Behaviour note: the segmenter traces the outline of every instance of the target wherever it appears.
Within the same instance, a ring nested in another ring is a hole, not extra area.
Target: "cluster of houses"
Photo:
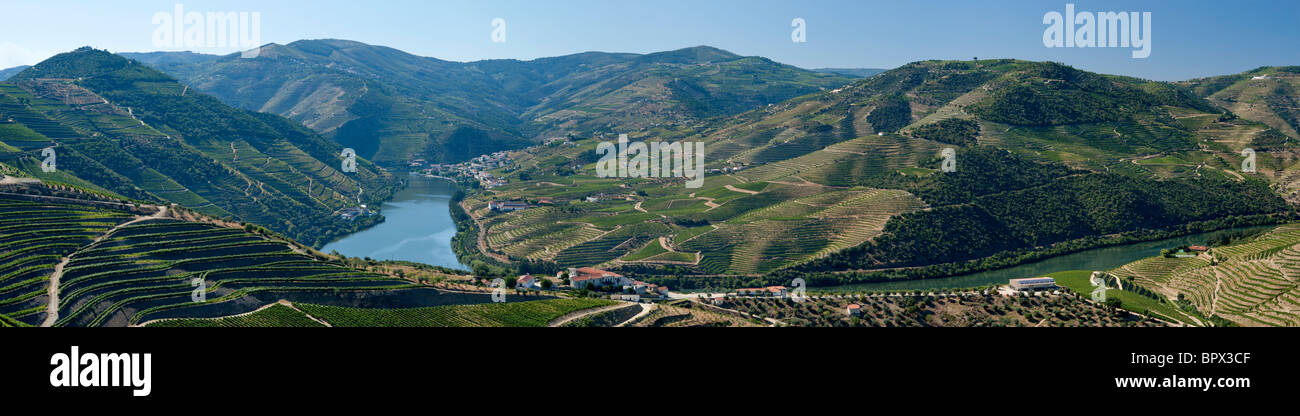
[[[569,275],[569,287],[573,289],[609,289],[622,290],[610,295],[610,299],[638,302],[644,299],[666,299],[669,294],[669,287],[640,281],[616,273],[588,267],[583,268],[570,268],[566,271]],[[547,276],[541,276],[530,274],[525,274],[517,277],[515,288],[521,290],[537,290],[543,287],[542,280],[551,278]],[[565,272],[558,272],[552,281],[561,281]]]
[[[453,164],[429,164],[423,159],[414,159],[407,165],[414,171],[419,172],[427,176],[440,176],[445,177],[462,176],[471,177],[477,180],[486,188],[495,188],[507,184],[508,180],[493,176],[488,170],[511,166],[514,162],[506,151],[501,151],[490,154],[480,156],[465,162]]]
[[[707,173],[716,174],[726,174],[735,173],[745,169],[747,166],[726,166],[728,167],[716,168],[707,169]]]

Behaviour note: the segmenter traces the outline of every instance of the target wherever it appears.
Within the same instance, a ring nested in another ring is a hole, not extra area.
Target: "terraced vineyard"
[[[261,305],[249,304],[251,294],[334,293],[401,289],[414,286],[403,280],[358,270],[301,253],[294,246],[240,229],[168,218],[166,209],[97,200],[18,193],[0,194],[0,311],[0,317],[7,325],[122,326],[161,317],[179,318],[234,315]],[[52,293],[57,293],[57,316],[47,316]],[[50,291],[50,280],[58,281],[57,291]],[[73,192],[63,192],[71,196],[90,196]],[[54,188],[37,187],[49,194]]]
[[[1205,258],[1151,258],[1128,264],[1110,273],[1122,277],[1131,277],[1134,282],[1157,291],[1168,299],[1177,299],[1180,295],[1198,310],[1208,316],[1213,315],[1246,326],[1300,326],[1300,225],[1291,224],[1279,227],[1248,242],[1228,246],[1211,248],[1214,262]]]
[[[549,299],[511,303],[492,303],[477,305],[462,305],[421,308],[381,309],[329,306],[304,303],[281,302],[246,315],[209,319],[169,319],[148,323],[148,327],[319,327],[328,325],[335,327],[543,327],[552,321],[572,312],[612,305],[612,301],[597,299]]]
[[[162,320],[150,323],[144,326],[151,327],[231,327],[235,328],[244,327],[324,327],[325,325],[312,319],[296,308],[277,303],[268,307],[246,315],[208,319],[174,319]]]
[[[608,265],[613,262],[686,265],[708,274],[741,274],[764,273],[864,243],[879,234],[890,217],[924,208],[925,204],[906,191],[863,188],[830,188],[819,185],[760,182],[735,182],[691,192],[675,189],[635,197],[637,204],[619,198],[596,202],[573,202],[554,207],[544,206],[511,213],[490,213],[477,209],[488,229],[486,237],[489,247],[516,259],[555,261],[561,267]],[[496,192],[499,197],[521,192],[537,192],[538,188],[506,189]],[[707,223],[712,226],[677,225],[675,218]],[[661,237],[667,237],[673,249],[650,243]]]
[[[27,325],[39,325],[45,318],[50,276],[63,257],[76,251],[113,227],[130,220],[133,216],[124,211],[102,210],[79,205],[51,202],[41,202],[18,196],[0,195],[0,316],[11,323]]]
[[[368,327],[543,327],[553,320],[572,312],[612,305],[613,301],[601,299],[553,299],[512,303],[492,303],[477,305],[443,306],[430,308],[384,309],[349,308],[306,304],[296,304],[302,311],[337,327],[363,326]]]
[[[747,327],[766,326],[755,323],[752,319],[744,318],[735,314],[711,310],[707,307],[689,302],[677,302],[673,304],[659,304],[654,311],[629,324],[634,327]]]

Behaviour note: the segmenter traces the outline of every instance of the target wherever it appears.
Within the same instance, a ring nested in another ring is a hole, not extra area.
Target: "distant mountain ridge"
[[[0,82],[4,81],[30,67],[31,66],[25,65],[0,70]]]
[[[397,165],[416,155],[427,155],[434,161],[458,161],[479,155],[453,151],[466,147],[447,142],[462,137],[489,138],[473,151],[487,151],[524,146],[539,138],[588,133],[594,130],[641,131],[667,125],[686,125],[706,118],[731,115],[805,94],[846,85],[851,77],[809,71],[757,57],[744,57],[716,48],[703,46],[649,54],[591,52],[526,61],[492,60],[460,63],[413,55],[391,48],[344,40],[328,39],[264,45],[256,59],[243,59],[237,54],[214,58],[190,55],[170,57],[169,53],[121,54],[152,66],[237,107],[282,115],[301,123],[383,164]]]

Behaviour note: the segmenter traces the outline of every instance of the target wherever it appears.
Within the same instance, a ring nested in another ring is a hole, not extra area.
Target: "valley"
[[[1168,83],[1086,72],[1056,63],[1000,59],[917,62],[862,77],[857,71],[809,71],[707,47],[640,55],[592,53],[525,61],[447,62],[351,41],[325,40],[266,45],[256,59],[173,53],[115,55],[85,47],[24,69],[0,85],[0,167],[16,186],[49,187],[135,207],[130,212],[86,211],[64,206],[38,207],[73,216],[89,241],[51,246],[40,262],[14,257],[5,292],[14,295],[3,312],[9,324],[243,326],[258,322],[313,325],[379,324],[378,312],[331,310],[332,320],[308,311],[315,307],[380,308],[412,316],[406,325],[453,325],[445,317],[488,312],[444,308],[417,295],[432,285],[487,297],[495,278],[526,296],[579,299],[622,295],[577,287],[565,277],[579,268],[617,275],[641,287],[672,288],[671,297],[803,284],[823,297],[988,289],[1018,277],[1061,276],[1068,297],[1084,289],[1071,273],[1085,266],[1126,279],[1149,300],[1129,297],[1123,308],[1171,324],[1300,325],[1284,294],[1296,286],[1281,260],[1241,257],[1243,271],[1182,274],[1133,265],[1166,247],[1256,229],[1283,236],[1295,214],[1300,156],[1289,140],[1298,138],[1291,109],[1298,75],[1294,67],[1262,68],[1238,75]],[[682,143],[706,150],[698,188],[679,175],[612,177],[598,174],[599,147],[624,135],[634,142]],[[691,311],[693,300],[634,313],[616,305],[580,325],[687,322],[708,326],[845,324],[760,318],[752,311]],[[401,210],[432,181],[444,184],[433,213]],[[191,294],[180,278],[202,277],[216,302],[180,305]],[[343,149],[356,147],[358,172],[337,168]],[[930,324],[877,316],[868,326]],[[153,238],[198,243],[203,249],[177,250]],[[1030,320],[970,318],[988,325],[1026,325]],[[58,153],[58,170],[42,169],[45,148]],[[329,294],[342,290],[362,293],[340,304]],[[511,323],[494,318],[464,318],[488,326]],[[908,308],[876,306],[894,315]],[[1051,325],[1087,325],[1069,318]]]

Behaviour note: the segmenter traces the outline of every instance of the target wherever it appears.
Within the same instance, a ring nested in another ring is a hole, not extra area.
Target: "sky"
[[[187,12],[254,12],[260,15],[260,42],[284,44],[303,39],[336,38],[388,46],[418,55],[454,61],[506,58],[531,59],[590,51],[647,53],[708,44],[742,55],[755,55],[806,68],[892,68],[914,61],[932,59],[1011,58],[1061,62],[1086,70],[1160,80],[1177,80],[1240,72],[1261,66],[1300,65],[1300,0],[1199,1],[1073,1],[1075,11],[1151,12],[1151,56],[1133,59],[1130,48],[1049,48],[1044,45],[1044,16],[1050,12],[1065,13],[1067,1],[929,0],[668,0],[398,1],[195,0],[182,2],[147,0],[87,1],[45,0],[0,0],[6,18],[0,28],[0,69],[35,62],[84,45],[116,52],[187,50],[204,53],[231,53],[240,48],[175,47],[155,42],[157,14],[173,15],[177,3]],[[792,40],[793,20],[803,19],[803,43]],[[504,20],[504,42],[494,42],[494,19]]]

